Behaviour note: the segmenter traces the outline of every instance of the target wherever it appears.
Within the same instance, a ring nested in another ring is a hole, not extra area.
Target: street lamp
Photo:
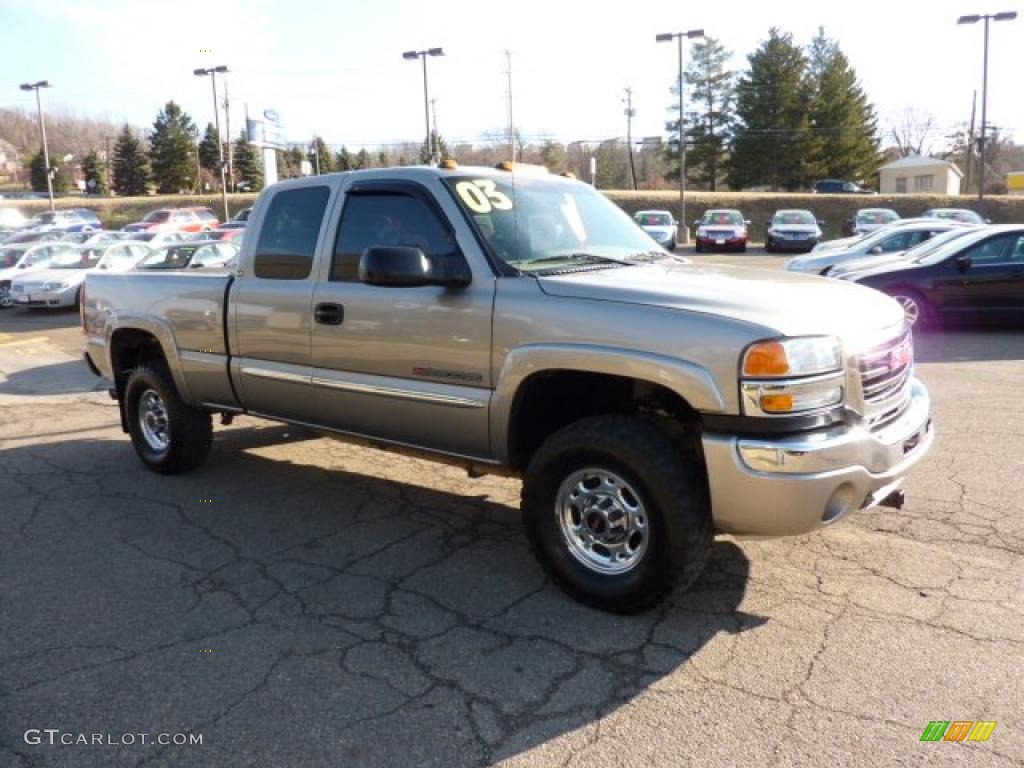
[[[683,32],[656,34],[656,43],[670,42],[675,38],[678,42],[678,86],[679,108],[679,142],[680,164],[680,205],[681,213],[680,224],[682,228],[682,244],[689,244],[689,228],[686,217],[685,196],[686,156],[683,106],[684,102],[683,81],[683,38],[703,38],[704,34],[704,29],[695,29]]]
[[[218,139],[218,153],[220,170],[222,201],[224,214],[224,221],[228,221],[230,217],[226,193],[226,184],[223,142],[220,132],[219,119],[219,113],[216,84],[216,73],[228,73],[228,67],[224,65],[214,67],[194,69],[193,74],[197,76],[210,76],[212,87],[214,105],[215,127]]]
[[[972,24],[984,19],[983,85],[982,99],[981,131],[979,141],[979,182],[978,197],[979,201],[983,200],[986,167],[985,165],[987,98],[988,60],[989,34],[989,20],[1000,21],[1008,21],[1017,18],[1017,12],[1002,12],[994,14],[981,14],[960,16],[957,21],[957,25]]]
[[[33,83],[24,83],[20,85],[20,89],[24,91],[35,91],[39,126],[41,134],[44,158],[49,204],[51,212],[55,211],[52,181],[52,170],[50,166],[45,126],[41,105],[40,89],[53,87],[48,81],[44,80]]]
[[[414,50],[403,52],[402,57],[406,60],[413,60],[422,59],[423,66],[424,108],[426,131],[426,141],[425,145],[430,153],[432,163],[436,162],[438,153],[435,149],[434,142],[431,132],[429,106],[427,66],[427,57],[444,56],[443,48],[438,47],[417,51]]]

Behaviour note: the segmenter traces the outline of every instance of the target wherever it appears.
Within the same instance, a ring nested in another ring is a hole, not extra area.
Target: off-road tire
[[[663,430],[640,418],[618,415],[602,415],[579,420],[552,434],[534,454],[526,470],[522,493],[522,516],[530,547],[549,577],[570,595],[589,606],[617,613],[635,613],[651,607],[677,588],[688,589],[703,571],[710,552],[712,532],[705,467],[699,457],[685,455]],[[616,473],[635,489],[644,507],[651,537],[642,558],[626,573],[610,575],[596,572],[574,556],[560,526],[557,502],[559,487],[573,472],[594,466]]]
[[[212,441],[212,420],[209,412],[189,406],[182,399],[164,362],[146,362],[131,371],[124,392],[124,407],[132,443],[141,460],[153,471],[164,474],[175,474],[189,471],[203,464],[209,453]],[[166,416],[166,430],[168,443],[165,449],[159,450],[149,443],[145,436],[139,405],[140,399],[148,392],[156,393],[162,403]]]

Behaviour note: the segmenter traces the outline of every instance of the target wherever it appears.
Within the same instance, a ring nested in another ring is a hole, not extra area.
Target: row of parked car
[[[0,245],[0,309],[16,305],[30,307],[58,307],[79,305],[86,274],[96,270],[110,271],[188,269],[229,269],[235,264],[250,209],[241,212],[231,221],[221,224],[210,209],[200,208],[154,210],[139,222],[130,224],[119,231],[106,231],[93,211],[74,209],[41,213],[8,229]],[[18,224],[16,217],[7,214],[0,217],[6,225]]]
[[[779,209],[765,224],[765,249],[769,252],[808,252],[818,247],[823,236],[824,222],[807,209]],[[712,209],[706,211],[702,218],[693,222],[697,253],[707,250],[729,250],[746,251],[751,221],[737,209]],[[679,241],[678,222],[668,210],[644,210],[636,213],[633,220],[661,246],[673,250]],[[882,208],[866,208],[859,210],[843,224],[843,233],[850,238],[867,234],[902,219],[894,210]],[[973,211],[966,209],[940,208],[926,210],[920,218],[950,222],[979,225],[989,223]]]

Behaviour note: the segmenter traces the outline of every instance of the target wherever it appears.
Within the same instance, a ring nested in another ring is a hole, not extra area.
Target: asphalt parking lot
[[[908,482],[906,508],[859,513],[836,527],[803,538],[763,541],[717,539],[708,569],[692,590],[641,616],[619,618],[582,608],[548,583],[527,550],[518,518],[519,484],[351,446],[251,417],[217,429],[211,460],[195,474],[164,478],[144,470],[118,426],[116,405],[77,360],[81,341],[75,312],[0,312],[0,766],[651,766],[1011,766],[1024,764],[1024,420],[1019,387],[1024,378],[1024,334],[1012,329],[969,329],[917,334],[918,371],[934,397],[938,437],[932,451]],[[991,720],[998,724],[984,743],[920,742],[932,720]],[[142,744],[140,734],[201,734],[202,744]],[[753,253],[694,259],[778,266],[783,258]],[[64,733],[120,742],[60,745]],[[26,743],[26,732],[39,730],[39,743]],[[44,729],[60,729],[53,745]]]

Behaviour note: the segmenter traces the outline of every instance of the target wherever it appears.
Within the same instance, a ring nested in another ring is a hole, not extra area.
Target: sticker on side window
[[[485,214],[495,210],[507,211],[513,208],[513,201],[497,188],[496,184],[492,179],[479,179],[460,181],[456,183],[455,188],[460,198],[467,208],[476,213]]]

